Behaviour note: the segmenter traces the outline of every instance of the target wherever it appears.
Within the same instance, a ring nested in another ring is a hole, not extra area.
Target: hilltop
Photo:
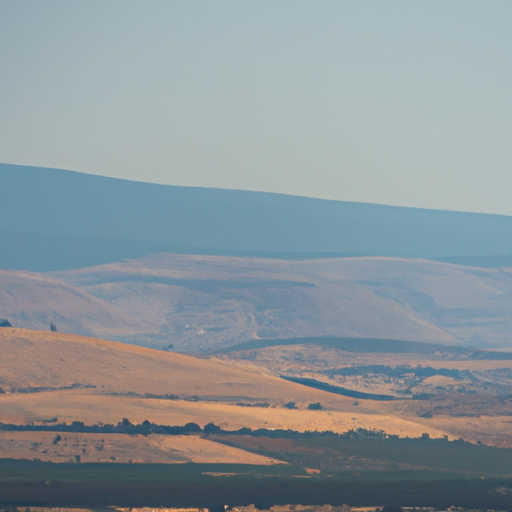
[[[483,266],[512,266],[512,217],[495,215],[431,210],[317,199],[259,192],[157,185],[96,176],[64,170],[0,164],[0,178],[4,194],[0,203],[0,236],[9,243],[0,245],[0,268],[38,271],[61,270],[95,265],[162,252],[171,253],[250,256],[296,259],[343,256],[380,256],[437,259]]]
[[[60,333],[5,328],[0,330],[0,351],[2,355],[0,362],[0,386],[5,393],[20,392],[54,391],[70,389],[89,389],[104,393],[128,393],[210,398],[235,399],[288,400],[301,398],[305,400],[318,398],[316,393],[310,394],[307,388],[287,383],[256,367],[202,359],[182,354],[161,351],[93,338]]]

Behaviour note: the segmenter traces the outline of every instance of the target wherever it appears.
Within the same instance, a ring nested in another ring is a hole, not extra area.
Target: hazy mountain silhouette
[[[495,215],[396,207],[362,203],[324,200],[277,194],[231,190],[158,185],[96,176],[64,170],[0,164],[2,199],[0,203],[0,268],[44,271],[83,267],[161,252],[274,257],[293,259],[336,256],[387,256],[435,259],[484,266],[512,266],[512,217]]]

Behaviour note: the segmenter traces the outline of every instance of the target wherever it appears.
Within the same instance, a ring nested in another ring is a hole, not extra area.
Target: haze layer
[[[43,271],[77,268],[160,252],[299,258],[340,255],[443,259],[487,266],[501,266],[512,263],[512,218],[505,216],[393,207],[371,204],[330,201],[276,194],[214,189],[166,186],[101,177],[61,170],[0,164],[0,177],[4,193],[0,206],[0,235],[10,243],[0,245],[0,268]]]

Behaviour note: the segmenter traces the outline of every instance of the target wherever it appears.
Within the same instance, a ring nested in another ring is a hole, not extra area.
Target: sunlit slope
[[[0,267],[31,270],[56,270],[82,267],[160,252],[177,252],[189,254],[258,255],[296,258],[341,255],[441,258],[500,256],[501,265],[512,252],[512,217],[505,216],[406,208],[244,191],[158,185],[96,176],[63,170],[0,164],[0,178],[4,194],[0,203],[0,236],[11,243],[0,245]]]
[[[211,421],[225,430],[237,430],[244,427],[254,429],[289,429],[299,431],[329,431],[341,433],[360,428],[380,430],[403,437],[418,437],[425,431],[436,437],[450,432],[444,427],[438,428],[436,424],[422,424],[421,418],[411,417],[403,418],[391,411],[382,411],[382,402],[372,402],[365,410],[342,397],[338,401],[335,395],[319,397],[325,409],[321,410],[307,410],[307,403],[297,403],[298,409],[290,409],[277,405],[273,407],[249,407],[224,402],[157,399],[142,398],[130,396],[113,396],[92,392],[88,389],[26,394],[6,394],[0,396],[0,419],[4,422],[17,423],[46,422],[57,417],[59,422],[83,421],[87,424],[103,423],[116,424],[123,418],[127,418],[133,423],[139,424],[146,420],[162,425],[184,425],[192,421],[203,427]]]
[[[14,327],[48,330],[50,321],[55,322],[59,331],[88,335],[154,347],[166,347],[171,344],[179,351],[213,350],[254,339],[318,337],[326,336],[387,339],[457,344],[486,348],[511,346],[512,318],[512,269],[481,269],[425,260],[390,258],[347,258],[300,261],[229,257],[162,254],[150,257],[70,271],[42,274],[0,270],[0,318],[7,318]]]
[[[360,428],[375,429],[404,436],[419,436],[426,428],[415,420],[401,418],[388,411],[381,413],[382,403],[370,400],[364,409],[351,398],[320,391],[275,377],[266,370],[247,364],[203,359],[96,339],[58,333],[5,328],[0,330],[0,386],[5,393],[0,394],[0,421],[6,423],[56,422],[82,421],[90,425],[99,422],[115,424],[125,417],[138,424],[146,420],[159,424],[178,425],[194,422],[202,426],[212,421],[228,430],[236,430],[243,427],[256,428],[332,431],[339,432]],[[322,403],[323,410],[307,410],[310,403]],[[432,426],[428,431],[438,436],[445,432]],[[297,408],[291,409],[285,405],[294,402]]]
[[[219,361],[204,360],[185,355],[160,351],[86,337],[57,333],[4,328],[0,332],[0,387],[5,391],[37,391],[33,388],[47,388],[60,389],[72,387],[84,387],[98,393],[126,393],[162,395],[171,395],[234,400],[248,398],[277,401],[290,400],[318,401],[319,397],[330,396],[324,393],[312,391],[305,387],[284,381],[256,368]]]
[[[0,288],[5,292],[0,298],[0,312],[17,328],[46,329],[53,318],[60,331],[91,335],[149,346],[167,347],[171,343],[177,350],[194,351],[225,346],[256,338],[323,336],[329,335],[417,340],[431,342],[454,342],[455,338],[407,306],[377,295],[367,286],[342,275],[324,278],[289,261],[264,259],[206,256],[163,255],[67,272],[53,273],[51,279],[46,275],[0,272]],[[97,306],[103,304],[105,309],[92,314],[90,300]],[[70,296],[69,290],[80,292]],[[31,283],[36,293],[30,292]]]
[[[401,403],[367,400],[355,401],[351,398],[322,391],[286,381],[246,362],[230,362],[213,359],[209,360],[92,338],[58,333],[2,328],[0,332],[0,389],[0,422],[8,423],[56,422],[82,421],[90,425],[99,422],[116,424],[125,417],[138,424],[146,420],[159,424],[178,425],[194,422],[202,426],[212,421],[226,430],[236,430],[243,427],[256,428],[332,431],[339,432],[360,428],[382,430],[391,434],[416,437],[427,431],[434,436],[450,433],[449,424],[440,428],[434,419],[427,425],[415,414],[396,412],[395,407]],[[311,403],[321,403],[323,410],[307,410]],[[288,409],[289,402],[295,402],[297,409]]]
[[[0,317],[9,319],[14,326],[45,330],[49,328],[51,322],[55,323],[60,330],[83,335],[96,335],[100,333],[104,336],[129,333],[143,329],[144,323],[137,318],[132,316],[79,288],[62,281],[41,274],[18,271],[0,271]]]
[[[397,339],[418,341],[461,343],[477,346],[509,346],[512,329],[512,271],[508,269],[481,269],[425,260],[372,257],[299,261],[206,256],[159,255],[140,259],[73,271],[56,273],[56,277],[83,289],[133,316],[139,315],[160,328],[152,331],[155,335],[168,335],[183,348],[225,346],[256,338],[283,338],[317,336],[330,336]]]

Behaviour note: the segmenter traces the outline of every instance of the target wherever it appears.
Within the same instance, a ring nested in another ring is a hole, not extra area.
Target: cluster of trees
[[[259,429],[253,430],[244,426],[237,430],[225,430],[211,421],[202,428],[198,424],[191,422],[181,426],[174,426],[154,424],[146,420],[139,424],[133,424],[126,418],[117,424],[86,425],[81,421],[75,421],[70,424],[62,423],[35,425],[20,425],[0,423],[0,431],[32,431],[59,432],[104,433],[119,433],[149,435],[154,434],[179,435],[196,434],[207,434],[246,435],[258,437],[283,438],[318,437],[337,437],[362,439],[367,438],[385,438],[389,437],[384,432],[362,429],[352,430],[342,434],[335,433],[331,431],[317,432],[300,432],[289,429]]]
[[[94,389],[97,387],[92,384],[86,384],[86,385],[79,383],[75,383],[69,386],[63,386],[51,387],[47,386],[43,387],[14,388],[11,388],[10,391],[12,393],[34,393],[50,391],[80,389],[80,388],[89,389]]]
[[[28,425],[20,425],[0,423],[0,431],[33,431],[56,432],[105,433],[105,434],[114,433],[139,434],[146,435],[154,433],[172,435],[181,435],[197,433],[203,433],[203,429],[195,423],[188,423],[183,426],[170,426],[153,424],[146,420],[139,425],[132,424],[127,418],[125,418],[116,425],[111,424],[91,425],[86,425],[81,421],[75,421],[70,424],[65,423],[61,423],[37,425],[32,424]]]
[[[382,365],[364,365],[362,366],[355,366],[332,369],[325,371],[331,378],[335,375],[345,376],[376,375],[374,374],[384,375],[397,378],[403,378],[407,376],[412,376],[421,379],[439,375],[456,379],[461,380],[472,377],[471,371],[463,370],[440,368],[433,368],[429,366],[424,367],[420,366],[412,367],[409,365],[399,365],[393,367]]]

